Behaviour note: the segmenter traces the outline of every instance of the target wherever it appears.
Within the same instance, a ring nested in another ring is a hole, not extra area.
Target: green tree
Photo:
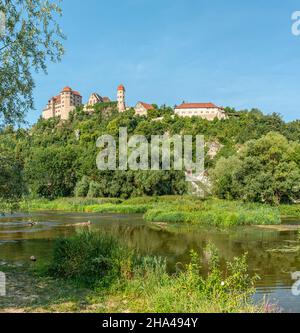
[[[12,210],[18,208],[18,203],[24,193],[25,193],[26,189],[23,177],[23,167],[22,162],[18,160],[11,154],[5,154],[1,151],[0,162],[0,211],[4,212],[8,210]]]
[[[20,139],[25,139],[24,130],[14,131],[12,127],[8,126],[2,131],[0,131],[0,211],[12,210],[18,207],[18,203],[22,197],[26,192],[26,186],[23,175],[23,163],[21,151],[22,150],[19,144]]]
[[[89,191],[90,183],[90,181],[88,177],[84,176],[81,180],[77,182],[74,192],[75,196],[78,197],[86,197]]]
[[[212,171],[211,174],[213,181],[213,188],[214,192],[218,197],[223,198],[230,199],[237,198],[240,192],[239,190],[241,185],[239,183],[236,178],[236,172],[241,169],[242,164],[241,160],[236,156],[231,156],[227,158],[221,157],[218,161],[215,167]]]
[[[77,182],[78,158],[79,153],[76,148],[67,146],[69,147],[50,147],[46,149],[40,148],[34,149],[29,157],[25,160],[25,173],[27,182],[31,193],[43,197],[52,199],[57,197],[68,196],[72,195]]]
[[[18,123],[23,121],[25,113],[29,110],[33,108],[33,99],[32,94],[34,86],[34,81],[32,75],[32,71],[42,71],[46,72],[48,60],[52,61],[56,61],[60,60],[63,53],[63,48],[61,42],[63,36],[59,27],[56,21],[57,15],[61,15],[61,10],[55,1],[50,0],[46,1],[42,0],[0,0],[0,11],[4,13],[5,17],[5,33],[0,36],[0,123]]]
[[[248,201],[256,201],[277,204],[284,202],[292,202],[300,199],[300,144],[297,142],[290,142],[282,135],[276,132],[271,132],[259,139],[247,142],[246,144],[236,156],[227,159],[221,158],[217,163],[215,168],[212,173],[214,185],[215,193],[223,198],[230,197],[237,199],[242,199]]]

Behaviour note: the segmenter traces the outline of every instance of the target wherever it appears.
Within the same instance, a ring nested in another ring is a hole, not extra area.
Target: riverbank
[[[60,198],[52,201],[41,199],[22,202],[21,209],[25,211],[54,210],[60,211],[79,212],[108,213],[125,214],[144,214],[144,220],[151,222],[181,223],[190,224],[198,224],[227,227],[238,225],[279,225],[281,222],[281,215],[300,216],[300,205],[276,207],[261,204],[247,203],[210,198],[205,200],[197,197],[189,196],[165,196],[161,197],[144,197],[125,200],[109,198],[90,199],[86,198]]]
[[[7,274],[8,288],[8,294],[0,306],[0,312],[53,312],[128,313],[132,312],[161,313],[178,313],[185,312],[214,313],[263,312],[271,310],[264,304],[254,304],[252,298],[255,291],[254,286],[257,276],[248,276],[246,257],[239,257],[226,264],[227,270],[219,270],[219,257],[214,247],[210,245],[206,248],[207,258],[203,263],[195,253],[191,252],[190,263],[181,267],[176,273],[171,274],[166,272],[166,261],[161,257],[141,256],[125,247],[113,238],[99,233],[85,232],[71,238],[64,238],[56,241],[52,259],[46,266],[34,263],[30,265],[16,266],[8,264],[1,265],[1,270]],[[206,274],[200,271],[206,267]]]

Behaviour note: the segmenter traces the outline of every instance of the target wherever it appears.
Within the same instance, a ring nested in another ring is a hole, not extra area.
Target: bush
[[[74,192],[74,193],[76,197],[86,197],[88,193],[89,189],[89,181],[88,177],[84,176],[79,182],[77,182]]]
[[[87,232],[83,232],[76,236],[71,238],[63,238],[56,240],[54,247],[53,258],[52,263],[49,269],[50,274],[56,277],[72,279],[90,286],[97,284],[108,285],[115,279],[121,276],[122,268],[122,262],[127,261],[131,255],[130,251],[126,251],[113,237],[97,233]]]
[[[94,181],[91,181],[89,185],[89,189],[87,195],[88,198],[94,198],[101,197],[101,188],[100,184]]]

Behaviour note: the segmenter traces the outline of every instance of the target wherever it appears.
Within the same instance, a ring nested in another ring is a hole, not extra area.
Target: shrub
[[[89,185],[89,189],[87,195],[88,198],[96,198],[101,196],[101,188],[100,184],[94,181],[91,181]]]
[[[126,251],[113,237],[99,233],[87,232],[85,231],[74,237],[70,238],[63,238],[56,240],[54,247],[53,258],[52,263],[49,269],[50,274],[56,277],[72,279],[87,285],[94,285],[99,282],[104,285],[109,285],[115,279],[121,276],[122,268],[122,261],[126,261],[125,259],[130,259],[130,251]]]
[[[77,182],[74,192],[75,196],[78,197],[86,197],[88,193],[89,189],[89,181],[88,177],[84,176],[79,182]]]

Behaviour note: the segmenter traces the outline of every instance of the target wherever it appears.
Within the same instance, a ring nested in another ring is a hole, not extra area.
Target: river
[[[177,263],[186,263],[189,259],[189,254],[192,249],[196,250],[202,257],[205,246],[211,242],[217,247],[223,263],[247,252],[249,268],[251,274],[257,273],[261,278],[257,284],[257,291],[255,298],[258,302],[266,295],[270,302],[279,306],[282,312],[300,312],[300,296],[294,296],[291,289],[294,283],[291,274],[300,270],[300,248],[299,233],[295,230],[281,230],[265,229],[257,227],[239,227],[227,229],[221,229],[199,226],[184,227],[178,225],[152,224],[144,222],[141,215],[94,214],[54,212],[39,212],[29,215],[20,213],[0,217],[0,263],[12,262],[18,265],[29,261],[30,256],[34,256],[40,261],[47,261],[51,256],[53,240],[60,236],[70,236],[83,229],[75,224],[91,221],[92,225],[86,228],[108,232],[120,238],[130,246],[138,249],[141,253],[157,255],[166,257],[169,269],[173,270]],[[285,224],[300,224],[300,221],[286,220]],[[32,227],[28,226],[29,219],[39,222]]]

